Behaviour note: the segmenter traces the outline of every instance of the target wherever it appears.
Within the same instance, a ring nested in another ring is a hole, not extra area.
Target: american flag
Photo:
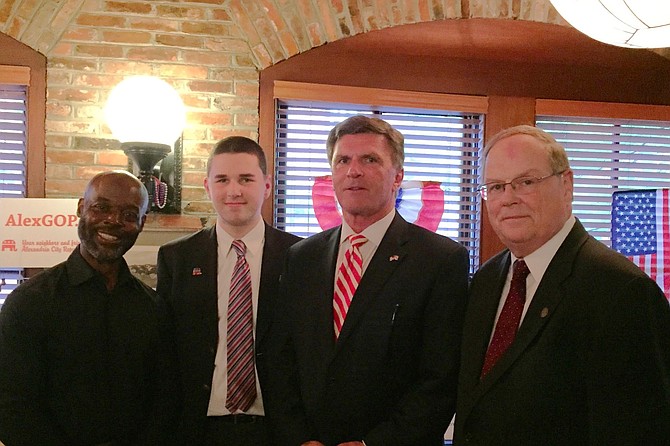
[[[670,238],[669,189],[657,189],[655,190],[641,190],[621,191],[613,193],[612,212],[612,247],[617,251],[623,254],[636,264],[655,281],[663,291],[666,297],[670,300]]]

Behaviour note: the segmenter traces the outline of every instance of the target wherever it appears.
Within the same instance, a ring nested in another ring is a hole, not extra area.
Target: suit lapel
[[[316,314],[314,314],[314,333],[318,340],[318,350],[317,355],[323,352],[327,353],[330,362],[335,352],[333,317],[333,299],[334,291],[335,269],[337,260],[341,230],[341,226],[325,234],[318,251],[316,257],[312,259],[315,265],[320,265],[320,270],[316,272],[315,277],[320,277],[319,284],[320,289],[314,293],[315,299],[319,299],[316,303]],[[320,329],[327,326],[326,330]]]
[[[407,238],[406,231],[409,225],[397,213],[369,264],[354,295],[338,340],[338,348],[345,343],[347,339],[354,330],[371,304],[383,290],[385,284],[393,275],[396,269],[402,262],[407,254],[407,249],[405,245]]]
[[[479,393],[483,393],[496,383],[505,372],[512,367],[537,336],[541,334],[542,330],[551,318],[564,296],[562,284],[570,276],[575,258],[580,248],[587,239],[588,235],[578,220],[550,263],[536,291],[530,306],[523,320],[516,337],[509,349],[499,360],[488,375],[481,382]]]
[[[274,311],[276,295],[276,289],[278,285],[276,278],[278,278],[280,274],[282,266],[280,262],[276,261],[276,257],[279,253],[275,249],[278,245],[275,234],[266,224],[265,227],[265,239],[263,249],[257,311],[256,324],[256,346],[260,345],[270,326],[270,322]]]
[[[201,311],[201,320],[206,322],[201,329],[206,330],[208,340],[212,342],[218,342],[218,299],[217,278],[218,274],[217,261],[217,241],[215,227],[211,227],[203,231],[202,237],[196,247],[190,251],[185,261],[184,266],[189,269],[186,273],[189,279],[183,284],[183,288],[191,301],[187,304],[195,311]]]

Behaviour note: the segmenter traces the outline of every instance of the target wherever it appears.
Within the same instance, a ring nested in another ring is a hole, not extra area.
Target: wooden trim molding
[[[13,85],[23,85],[30,86],[30,67],[18,66],[0,65],[0,84]]]
[[[484,96],[477,96],[393,90],[388,89],[318,84],[276,80],[274,80],[273,99],[287,99],[317,102],[329,102],[357,104],[380,105],[391,107],[410,108],[419,108],[435,110],[451,110],[468,113],[479,113],[486,114],[488,110],[488,98]]]
[[[559,116],[582,117],[603,118],[666,121],[670,121],[670,106],[662,105],[598,102],[567,100],[536,99],[536,114],[540,116]]]

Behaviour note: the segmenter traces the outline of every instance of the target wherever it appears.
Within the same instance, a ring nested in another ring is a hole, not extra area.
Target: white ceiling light
[[[670,0],[550,0],[553,5],[563,18],[575,28],[592,38],[602,42],[622,47],[645,48],[665,48],[670,47]]]

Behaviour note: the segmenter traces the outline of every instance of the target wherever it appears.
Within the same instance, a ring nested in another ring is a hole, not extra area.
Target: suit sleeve
[[[415,380],[396,406],[389,419],[379,424],[364,437],[367,446],[399,446],[407,444],[421,444],[442,437],[455,411],[457,382],[463,321],[467,297],[469,261],[467,251],[460,247],[447,257],[437,269],[430,295],[423,310],[423,319],[417,322],[416,330],[422,330],[422,340],[418,372]]]
[[[31,322],[39,320],[38,316],[31,317],[32,312],[27,312],[30,295],[16,294],[8,299],[0,313],[0,440],[10,446],[53,445],[65,445],[69,444],[66,434],[50,414],[49,406],[44,397],[47,377],[47,365],[40,338],[40,324]]]
[[[667,444],[670,434],[670,308],[667,301],[655,283],[646,277],[638,276],[616,292],[610,305],[599,309],[601,316],[595,319],[592,353],[587,368],[587,392],[590,418],[589,423],[592,444]]]

